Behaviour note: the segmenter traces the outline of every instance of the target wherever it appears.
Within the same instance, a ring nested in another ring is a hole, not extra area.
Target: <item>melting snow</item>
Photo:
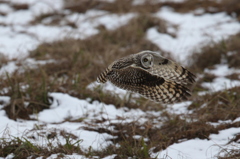
[[[240,25],[238,21],[225,14],[227,13],[208,14],[204,14],[200,16],[195,15],[192,13],[188,13],[182,14],[175,12],[168,8],[162,8],[157,14],[156,12],[156,16],[166,21],[171,26],[177,26],[177,29],[171,28],[170,32],[175,32],[176,36],[177,37],[173,37],[168,34],[158,32],[156,28],[152,28],[148,29],[147,34],[147,38],[158,46],[165,51],[170,52],[176,60],[181,62],[188,65],[187,57],[193,52],[191,51],[201,48],[200,46],[207,44],[213,41],[217,42],[230,36],[231,35],[235,34],[240,31]]]
[[[34,20],[36,16],[43,14],[49,13],[53,13],[62,9],[62,1],[58,0],[57,3],[54,1],[30,1],[27,3],[32,4],[28,10],[21,10],[13,12],[7,7],[2,7],[2,11],[11,12],[5,16],[0,16],[0,23],[8,25],[6,26],[0,26],[0,37],[1,35],[0,44],[0,53],[4,54],[10,58],[24,58],[28,56],[29,52],[34,49],[39,45],[44,42],[50,42],[67,38],[83,39],[98,33],[97,27],[100,25],[104,25],[106,29],[113,30],[123,25],[127,24],[129,20],[136,16],[135,14],[131,13],[121,15],[113,14],[104,11],[90,10],[85,13],[72,13],[74,14],[67,13],[66,17],[61,20],[64,25],[67,22],[74,22],[79,27],[74,29],[69,26],[65,25],[59,26],[50,26],[42,24],[35,25],[31,25],[30,22]],[[52,3],[54,4],[52,8]]]
[[[232,88],[238,86],[240,86],[240,81],[238,80],[231,80],[227,78],[223,77],[217,77],[219,78],[215,78],[213,82],[204,82],[202,85],[203,87],[208,88],[211,92],[215,92],[226,89]]]
[[[234,149],[238,150],[240,147],[239,145],[233,145],[235,144],[229,145],[227,144],[229,140],[230,139],[234,137],[234,134],[236,134],[240,132],[240,128],[228,128],[230,129],[223,130],[218,133],[220,134],[214,134],[210,135],[209,140],[205,139],[206,140],[197,139],[193,139],[185,141],[180,143],[176,143],[170,146],[165,150],[159,153],[152,156],[153,157],[157,155],[158,158],[164,158],[164,157],[176,159],[178,158],[185,159],[213,159],[217,158],[218,155],[221,150],[227,151],[230,149]]]
[[[234,73],[239,74],[240,74],[240,70],[238,69],[233,68],[229,68],[228,65],[224,64],[218,64],[220,65],[215,65],[215,68],[210,70],[208,69],[205,70],[206,73],[209,73],[214,75],[218,77],[216,78],[215,78],[213,82],[205,82],[201,85],[206,88],[207,88],[212,92],[214,92],[226,89],[232,88],[238,86],[240,86],[240,81],[238,80],[233,80],[226,78],[226,76],[234,74]]]

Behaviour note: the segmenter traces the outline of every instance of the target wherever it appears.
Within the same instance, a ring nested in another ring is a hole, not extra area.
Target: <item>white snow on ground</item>
[[[231,123],[239,122],[240,121],[240,117],[239,117],[237,118],[233,121],[232,120],[228,120],[222,121],[224,120],[220,120],[217,122],[208,122],[208,124],[210,124],[216,127],[217,126],[222,125],[220,124]]]
[[[238,69],[233,68],[229,68],[228,65],[224,64],[218,64],[220,65],[215,65],[215,68],[210,70],[209,69],[205,69],[205,72],[217,76],[217,78],[215,78],[213,82],[205,82],[201,85],[206,88],[207,88],[212,92],[220,91],[220,90],[232,88],[236,86],[240,86],[240,81],[238,80],[232,80],[225,77],[231,75],[235,73],[240,75],[240,70]]]
[[[62,122],[66,119],[73,119],[71,120],[82,118],[86,121],[96,120],[96,119],[100,120],[103,118],[110,120],[115,120],[117,116],[121,116],[122,118],[126,118],[127,122],[129,117],[129,121],[134,120],[139,117],[139,118],[144,115],[146,113],[138,109],[131,110],[127,108],[121,108],[117,109],[114,105],[107,105],[103,103],[101,103],[97,101],[90,103],[85,100],[81,100],[77,98],[72,97],[67,94],[57,93],[51,93],[48,95],[54,98],[53,102],[50,108],[51,109],[46,109],[41,112],[34,117],[43,122],[48,123]],[[138,122],[143,121],[145,120],[143,119],[142,119]]]
[[[71,154],[73,155],[65,155],[65,157],[63,158],[70,159],[90,159],[86,157],[81,155],[75,154]],[[47,159],[58,159],[59,157],[57,156],[61,154],[52,154],[52,155],[46,158]],[[37,157],[39,158],[35,158],[38,159],[42,159],[42,157]]]
[[[53,63],[57,61],[51,60],[40,60],[36,61],[35,59],[27,58],[26,60],[19,62],[21,61],[11,61],[7,63],[8,64],[2,66],[0,69],[0,77],[4,79],[5,78],[7,78],[6,74],[10,75],[16,71],[20,72],[24,71],[24,67],[25,69],[27,68],[31,68],[31,69],[35,68],[40,65],[44,65],[48,63]],[[17,66],[18,63],[21,63],[21,67]]]
[[[180,3],[178,2],[183,2],[186,0],[150,0],[151,3],[165,2],[173,2]],[[135,5],[140,5],[146,3],[144,2],[149,2],[149,0],[133,0],[132,4]]]
[[[123,115],[125,114],[124,110],[118,110],[112,105],[106,105],[102,103],[100,103],[96,101],[91,104],[89,103],[85,100],[81,100],[72,97],[67,94],[55,93],[51,93],[50,96],[54,98],[54,101],[50,108],[50,109],[43,110],[42,112],[38,114],[38,120],[45,122],[51,123],[56,122],[61,122],[68,118],[78,119],[79,118],[86,118],[86,120],[90,119],[100,119],[102,118],[113,119],[118,115]]]
[[[13,11],[5,5],[2,9],[5,13],[10,12],[5,16],[0,16],[0,23],[7,25],[8,26],[0,26],[0,53],[4,54],[10,58],[24,58],[28,56],[29,52],[34,49],[39,45],[44,42],[50,42],[67,38],[83,39],[98,33],[97,27],[100,25],[104,25],[106,29],[113,30],[123,25],[127,24],[129,20],[135,16],[135,14],[131,13],[120,15],[115,14],[111,14],[107,12],[94,10],[90,10],[85,13],[75,13],[67,15],[65,18],[62,18],[62,26],[50,26],[42,24],[34,25],[30,24],[38,15],[49,13],[53,13],[59,11],[62,7],[62,0],[48,1],[44,1],[28,1],[29,4],[31,4],[29,9],[25,10]],[[74,22],[79,27],[74,29],[69,26],[67,26],[66,22]]]
[[[232,88],[236,86],[240,86],[240,81],[238,80],[231,80],[227,78],[223,77],[217,77],[219,78],[215,78],[213,82],[205,82],[201,85],[204,87],[209,89],[211,93],[212,92],[215,92],[226,89]]]
[[[170,104],[167,109],[167,111],[172,113],[175,114],[185,114],[190,110],[187,110],[187,107],[193,103],[191,101],[187,101],[185,102],[178,103],[172,104]]]
[[[218,133],[220,134],[214,134],[210,135],[209,140],[205,139],[204,140],[198,139],[193,139],[185,141],[180,143],[176,143],[170,146],[165,150],[159,153],[153,155],[152,157],[162,158],[167,157],[165,158],[182,159],[217,159],[217,155],[218,156],[220,151],[224,150],[225,151],[230,151],[228,150],[233,149],[237,150],[240,149],[240,145],[238,144],[233,144],[229,145],[227,144],[229,140],[230,139],[234,137],[234,134],[236,134],[240,132],[240,128],[228,128],[230,129],[223,130]]]
[[[87,149],[91,146],[94,149],[101,149],[112,143],[105,140],[113,137],[105,133],[96,133],[98,132],[84,130],[83,127],[86,125],[80,122],[81,123],[62,122],[67,119],[74,120],[79,119],[83,119],[84,122],[92,122],[92,120],[100,119],[104,118],[108,120],[106,123],[102,123],[101,127],[105,125],[108,127],[106,124],[111,121],[113,123],[121,122],[121,123],[134,121],[143,122],[147,120],[143,119],[139,119],[146,114],[140,110],[128,110],[128,108],[122,108],[118,109],[112,105],[107,105],[96,101],[91,104],[85,100],[81,100],[74,97],[69,96],[68,94],[56,93],[51,93],[50,96],[54,99],[50,109],[46,109],[41,112],[37,114],[32,115],[31,117],[37,119],[37,121],[26,121],[22,120],[14,121],[9,119],[6,115],[4,110],[0,110],[0,136],[7,138],[11,136],[19,137],[26,136],[35,136],[31,141],[41,146],[45,146],[49,143],[49,139],[47,139],[47,135],[52,131],[57,130],[64,130],[77,136],[81,140],[80,145],[82,148]],[[63,144],[67,141],[64,137],[59,136],[57,140],[51,140],[51,143],[56,146],[59,142]],[[0,100],[6,103],[11,99],[8,97],[1,97]],[[42,127],[37,125],[47,125],[42,129],[37,130],[36,127]],[[120,117],[125,119],[124,121],[120,120],[118,122],[117,117]]]
[[[0,73],[0,78],[2,76],[6,76],[6,74],[7,74],[11,75],[12,73],[18,69],[18,68],[15,63],[16,62],[8,62],[8,64],[2,67],[1,66]]]
[[[93,10],[89,10],[84,14],[75,13],[68,16],[66,18],[67,21],[76,23],[76,24],[78,27],[77,31],[81,33],[82,34],[75,35],[75,39],[76,38],[78,38],[82,39],[94,34],[98,33],[98,31],[96,28],[101,25],[102,25],[106,27],[106,29],[113,30],[126,24],[128,24],[126,23],[136,15],[132,13],[130,13],[121,15],[113,14],[109,14],[109,13],[105,11]],[[73,36],[74,38],[74,35],[72,35]]]
[[[240,74],[240,70],[238,69],[233,68],[229,68],[229,66],[225,64],[217,64],[219,65],[215,65],[215,68],[210,70],[211,69],[205,69],[204,72],[215,75],[216,76],[222,77],[230,75],[236,73],[236,74]]]
[[[116,1],[114,0],[97,0],[97,1],[110,2],[112,3]]]
[[[165,51],[170,52],[177,61],[184,64],[188,64],[187,57],[191,54],[193,50],[201,48],[200,46],[207,44],[211,42],[217,42],[230,36],[231,35],[235,34],[240,31],[240,25],[238,21],[225,14],[227,13],[208,14],[204,14],[200,16],[195,15],[192,13],[188,13],[182,14],[175,12],[168,8],[162,8],[157,14],[156,12],[156,16],[168,22],[170,26],[177,26],[177,29],[173,28],[174,27],[169,27],[169,32],[171,33],[175,32],[176,38],[170,35],[165,33],[161,33],[157,31],[157,28],[152,28],[148,29],[147,34],[147,39],[151,41],[157,45]],[[199,51],[198,49],[194,52]]]
[[[16,137],[33,136],[32,142],[34,142],[40,146],[46,146],[50,141],[55,147],[58,143],[62,143],[62,144],[66,143],[66,138],[63,137],[59,135],[57,139],[47,139],[47,135],[51,132],[55,132],[55,130],[66,130],[67,132],[75,134],[81,140],[80,145],[81,147],[87,149],[91,146],[94,150],[95,149],[103,148],[109,144],[109,142],[104,141],[111,136],[110,135],[104,134],[100,134],[96,132],[92,132],[84,130],[81,130],[80,127],[84,125],[80,123],[70,123],[66,122],[62,124],[49,124],[43,129],[38,130],[36,129],[36,125],[46,124],[40,120],[36,121],[26,121],[22,120],[16,121],[10,120],[6,115],[4,110],[0,110],[0,121],[1,119],[0,128],[0,136],[3,137],[7,139],[12,137],[12,136]],[[54,114],[54,110],[52,110],[53,115]],[[33,129],[35,131],[30,131]],[[70,111],[71,107],[69,107]],[[77,141],[72,141],[75,142]]]

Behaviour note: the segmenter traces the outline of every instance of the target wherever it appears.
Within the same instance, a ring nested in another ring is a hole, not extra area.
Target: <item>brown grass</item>
[[[51,83],[47,83],[45,74],[42,72],[31,70],[27,71],[23,74],[18,74],[17,72],[11,76],[11,77],[7,75],[7,79],[2,81],[1,83],[2,87],[8,87],[9,91],[6,93],[2,93],[2,95],[6,95],[11,97],[11,99],[10,104],[6,105],[4,109],[9,117],[10,118],[15,120],[15,119],[19,118],[26,119],[30,119],[29,116],[31,114],[36,113],[44,109],[48,108],[50,103],[50,99],[48,96],[48,89],[51,85]],[[28,102],[27,107],[25,103],[23,102]]]
[[[104,157],[110,154],[117,154],[116,158],[125,158],[135,156],[138,158],[148,158],[150,148],[154,148],[151,150],[154,152],[158,152],[165,149],[174,143],[179,143],[188,139],[193,139],[197,138],[204,139],[209,139],[209,134],[217,134],[219,130],[222,130],[231,127],[239,127],[239,123],[235,123],[234,125],[224,124],[217,127],[207,124],[205,120],[193,121],[189,121],[182,119],[180,115],[166,113],[161,116],[166,121],[158,121],[161,123],[161,127],[156,127],[151,121],[141,124],[135,121],[128,123],[112,123],[109,125],[115,129],[111,130],[99,127],[85,127],[86,130],[92,131],[96,131],[100,133],[107,133],[111,135],[115,136],[115,138],[111,140],[114,144],[101,151],[94,151],[92,155],[96,155],[102,157]],[[139,138],[134,138],[135,134],[141,137]],[[230,141],[232,142],[236,140]],[[118,146],[114,145],[118,144]]]
[[[196,98],[193,102],[188,108],[194,111],[194,114],[197,119],[202,120],[200,119],[207,121],[216,122],[219,120],[233,120],[239,117],[240,103],[240,87],[234,87],[234,88],[227,90],[220,91],[209,95],[209,94],[199,97]]]
[[[191,67],[194,71],[198,72],[202,72],[205,68],[211,68],[216,64],[221,64],[223,60],[227,61],[227,64],[231,67],[239,68],[240,47],[239,42],[240,44],[240,33],[239,33],[235,35],[234,35],[229,38],[218,43],[214,43],[203,47],[201,51],[197,53],[194,53],[190,58],[194,60],[193,64]]]
[[[11,7],[15,9],[16,10],[25,10],[29,9],[29,5],[28,4],[20,3],[11,3]]]
[[[1,68],[9,62],[9,60],[5,55],[0,53],[0,68]]]
[[[237,15],[236,16],[240,21],[240,6],[238,2],[238,0],[223,0],[219,2],[206,0],[187,0],[182,3],[180,2],[157,2],[153,0],[149,0],[145,1],[145,3],[138,5],[133,5],[133,0],[116,0],[113,2],[101,2],[94,0],[84,0],[80,1],[72,0],[66,0],[65,3],[65,8],[74,12],[85,13],[87,10],[92,9],[104,10],[113,13],[125,13],[129,12],[146,13],[152,13],[156,12],[162,7],[169,7],[173,8],[176,12],[186,13],[198,9],[202,9],[204,13],[216,13],[225,11],[226,12],[232,17],[233,13]]]
[[[52,146],[54,145],[50,145],[47,147],[42,147],[33,145],[27,138],[20,138],[16,137],[9,141],[5,140],[6,139],[1,139],[0,152],[0,156],[5,157],[10,154],[12,153],[15,155],[14,158],[23,159],[24,159],[31,156],[33,158],[41,157],[46,158],[52,155],[53,154],[58,154],[58,158],[62,158],[67,154],[72,155],[70,154],[76,153],[80,154],[84,154],[80,148],[80,141],[78,142],[77,140],[76,142],[72,144],[71,142],[72,141],[67,138],[68,142],[65,143],[67,144],[61,144],[59,143],[57,147]],[[50,144],[52,143],[50,142],[49,142]]]

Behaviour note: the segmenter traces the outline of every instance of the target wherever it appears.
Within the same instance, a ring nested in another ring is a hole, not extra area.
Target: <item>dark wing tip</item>
[[[196,75],[195,75],[189,71],[188,72],[188,77],[187,77],[189,82],[192,83],[196,82],[195,81]]]

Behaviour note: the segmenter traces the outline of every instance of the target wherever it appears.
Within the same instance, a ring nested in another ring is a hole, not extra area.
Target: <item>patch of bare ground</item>
[[[28,4],[20,3],[9,3],[12,5],[10,5],[13,9],[18,10],[25,10],[29,9],[29,5]]]

